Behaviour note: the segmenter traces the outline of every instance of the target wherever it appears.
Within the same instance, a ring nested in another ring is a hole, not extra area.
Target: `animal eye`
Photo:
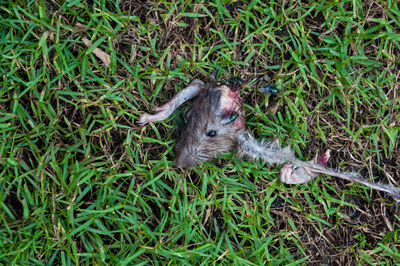
[[[208,137],[215,137],[216,135],[216,131],[212,130],[213,131],[209,131],[207,134]]]

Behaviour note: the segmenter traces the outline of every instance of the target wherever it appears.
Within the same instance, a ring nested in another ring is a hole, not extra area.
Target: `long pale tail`
[[[308,161],[302,161],[296,158],[290,147],[281,148],[278,141],[257,141],[252,134],[247,131],[240,131],[237,133],[238,145],[238,155],[241,157],[247,157],[253,160],[261,160],[271,164],[277,164],[288,163],[292,164],[297,168],[302,168],[306,171],[301,171],[302,174],[309,175],[309,178],[303,179],[309,181],[314,176],[313,173],[321,173],[337,177],[346,180],[359,183],[374,189],[388,193],[396,202],[400,202],[400,188],[391,185],[379,183],[373,183],[361,177],[358,173],[352,172],[343,172],[323,167],[314,160]]]

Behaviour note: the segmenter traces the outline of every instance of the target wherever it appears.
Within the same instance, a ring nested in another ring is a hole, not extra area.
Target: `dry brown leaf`
[[[105,67],[109,67],[109,66],[111,62],[110,55],[109,55],[100,49],[99,48],[95,48],[93,51],[93,55],[94,54],[107,66]],[[90,41],[86,38],[82,38],[82,40],[87,47],[91,47],[91,45]]]

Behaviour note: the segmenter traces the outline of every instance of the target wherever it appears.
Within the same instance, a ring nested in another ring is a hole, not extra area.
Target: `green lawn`
[[[163,122],[140,127],[134,123],[142,113],[169,100],[193,78],[203,79],[217,68],[222,79],[239,74],[248,83],[241,93],[245,102],[246,126],[259,138],[271,139],[276,135],[284,145],[290,144],[302,160],[311,159],[318,150],[333,149],[330,167],[345,170],[357,170],[370,180],[400,186],[400,60],[400,4],[394,0],[304,1],[299,0],[277,1],[179,1],[95,0],[86,2],[54,0],[8,1],[0,0],[0,220],[0,265],[138,264],[207,265],[214,263],[245,265],[282,264],[323,264],[327,265],[390,264],[400,260],[400,211],[393,199],[385,194],[327,176],[321,176],[306,185],[285,185],[278,180],[280,167],[271,167],[263,163],[239,161],[233,152],[192,169],[181,170],[173,167],[175,114]],[[267,84],[274,84],[282,91],[277,97],[257,91]]]

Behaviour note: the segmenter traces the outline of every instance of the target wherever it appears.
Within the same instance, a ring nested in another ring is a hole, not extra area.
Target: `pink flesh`
[[[227,114],[231,114],[235,111],[238,115],[238,118],[234,121],[232,125],[237,128],[240,129],[244,128],[244,121],[243,112],[242,108],[243,102],[240,96],[240,91],[232,91],[229,87],[225,85],[220,85],[220,89],[222,92],[220,103],[221,113],[221,115]]]
[[[328,161],[330,157],[330,150],[327,150],[326,152],[320,155],[318,155],[316,160],[318,164],[322,166],[326,166]]]

